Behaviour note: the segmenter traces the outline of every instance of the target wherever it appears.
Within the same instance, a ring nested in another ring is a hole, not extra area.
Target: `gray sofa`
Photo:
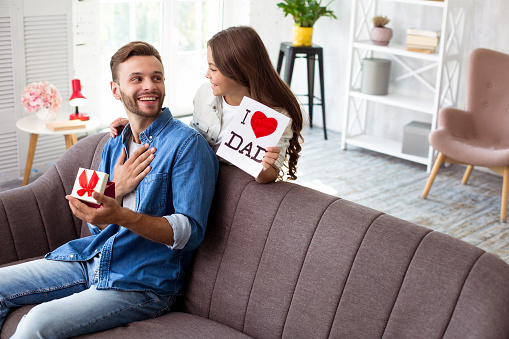
[[[379,338],[509,338],[509,265],[494,255],[454,238],[339,198],[287,182],[259,185],[248,175],[232,166],[222,164],[205,240],[198,250],[188,277],[188,283],[177,310],[161,317],[83,337],[98,338]],[[87,235],[88,228],[71,214],[64,196],[71,190],[78,167],[97,168],[107,134],[97,134],[83,139],[65,153],[52,169],[28,186],[0,193],[0,264],[7,265],[40,256],[73,238]],[[24,307],[11,312],[1,333],[1,338],[8,338],[14,331],[17,323],[30,307]]]

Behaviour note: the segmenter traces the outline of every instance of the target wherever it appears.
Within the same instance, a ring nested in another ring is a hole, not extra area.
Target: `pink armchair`
[[[479,48],[472,52],[469,59],[467,86],[467,100],[466,109],[445,108],[440,111],[438,117],[438,128],[429,135],[429,142],[439,153],[431,172],[421,198],[426,198],[439,169],[443,162],[466,164],[467,167],[461,183],[466,184],[474,166],[486,167],[503,176],[502,195],[500,221],[506,222],[507,214],[509,187],[509,55],[491,50]]]

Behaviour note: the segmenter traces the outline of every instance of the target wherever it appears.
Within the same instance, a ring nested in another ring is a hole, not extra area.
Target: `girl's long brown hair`
[[[253,28],[246,26],[235,26],[216,33],[208,42],[215,64],[220,72],[225,76],[248,88],[252,99],[272,108],[281,108],[287,111],[292,120],[292,127],[293,135],[286,153],[286,158],[288,162],[288,179],[296,180],[297,163],[301,149],[300,144],[303,140],[301,132],[303,125],[303,118],[301,108],[297,99],[286,83],[280,77],[272,65],[266,48],[258,34]]]

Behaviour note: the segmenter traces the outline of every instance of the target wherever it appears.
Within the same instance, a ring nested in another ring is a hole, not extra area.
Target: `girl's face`
[[[218,69],[215,64],[212,56],[212,52],[210,47],[208,47],[207,52],[207,57],[208,67],[207,71],[205,75],[210,81],[212,85],[213,94],[216,96],[231,96],[242,90],[242,86],[238,84],[233,80],[223,75]]]

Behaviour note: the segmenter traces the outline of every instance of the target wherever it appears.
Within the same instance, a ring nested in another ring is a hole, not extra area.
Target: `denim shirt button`
[[[149,138],[151,141],[153,137],[151,136],[149,136]]]
[[[70,258],[73,258],[75,256],[72,254],[71,253]]]

